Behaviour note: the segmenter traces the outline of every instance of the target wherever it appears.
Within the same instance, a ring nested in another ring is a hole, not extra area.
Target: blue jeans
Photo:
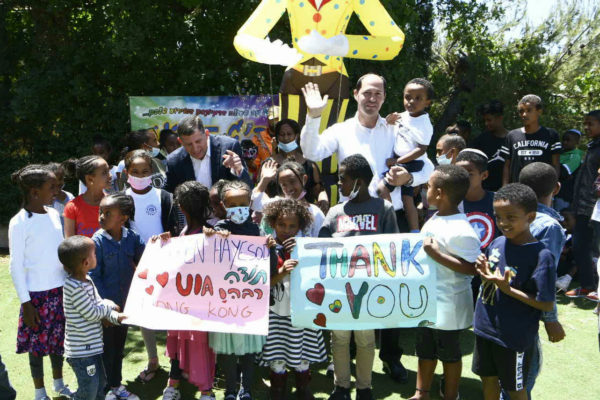
[[[541,369],[542,361],[542,352],[541,343],[539,339],[539,335],[536,335],[535,341],[530,350],[531,354],[530,363],[525,382],[527,393],[528,399],[532,400],[531,393],[536,381],[538,375]],[[506,391],[502,389],[500,400],[510,400],[510,397]]]
[[[2,361],[0,356],[0,400],[14,400],[16,397],[16,393],[15,389],[11,386],[5,366]]]
[[[68,358],[67,361],[71,366],[76,376],[78,384],[78,388],[72,399],[75,400],[103,400],[105,396],[104,389],[106,385],[106,378],[104,366],[101,353],[93,356],[80,358]]]

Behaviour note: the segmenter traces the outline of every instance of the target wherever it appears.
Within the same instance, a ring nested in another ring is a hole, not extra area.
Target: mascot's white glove
[[[245,34],[238,34],[235,39],[238,43],[240,45],[249,50],[253,51],[257,62],[267,64],[273,65],[292,66],[297,64],[302,59],[302,55],[294,48],[284,43],[280,40],[276,40],[272,42],[267,38],[261,39]]]
[[[311,30],[310,34],[301,37],[298,42],[298,47],[303,51],[310,54],[323,54],[333,56],[346,56],[349,49],[349,43],[347,37],[341,34],[328,38],[323,36],[315,30]]]

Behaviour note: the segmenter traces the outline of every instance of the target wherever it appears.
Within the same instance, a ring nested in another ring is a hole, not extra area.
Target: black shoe
[[[367,388],[363,389],[357,389],[356,400],[373,400],[373,397],[371,388]]]
[[[335,386],[334,390],[329,397],[328,400],[351,400],[350,393],[350,389],[337,386]]]
[[[408,372],[399,360],[391,361],[386,361],[382,360],[384,372],[387,374],[395,381],[402,384],[407,383],[408,379]]]

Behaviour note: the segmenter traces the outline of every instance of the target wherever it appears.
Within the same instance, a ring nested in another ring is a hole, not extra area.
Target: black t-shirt
[[[488,158],[488,169],[489,175],[487,179],[482,182],[482,185],[485,190],[496,191],[502,186],[502,180],[503,168],[505,160],[500,155],[501,148],[505,142],[505,137],[499,138],[494,135],[490,132],[483,132],[472,142],[472,147],[480,150],[486,154]]]
[[[534,162],[544,162],[552,165],[552,155],[561,153],[562,147],[558,133],[554,130],[542,126],[536,133],[526,134],[522,128],[520,128],[510,131],[506,138],[506,143],[502,146],[500,154],[504,161],[511,160],[509,182],[518,182],[519,174],[523,167]]]

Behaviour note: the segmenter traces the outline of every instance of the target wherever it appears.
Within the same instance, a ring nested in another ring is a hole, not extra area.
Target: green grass
[[[550,344],[542,327],[540,332],[544,353],[544,366],[533,393],[536,399],[550,400],[575,399],[600,399],[600,353],[598,347],[597,317],[592,313],[593,304],[579,300],[572,302],[563,297],[559,297],[559,316],[567,334],[566,339],[556,344]],[[0,255],[0,307],[2,318],[0,325],[0,354],[7,367],[10,379],[18,394],[17,399],[33,399],[33,388],[30,376],[27,356],[15,354],[16,331],[19,303],[8,272],[8,257]],[[126,348],[123,375],[130,390],[139,395],[142,400],[159,399],[167,380],[168,360],[164,355],[160,360],[163,369],[154,380],[147,384],[135,382],[135,378],[146,364],[146,355],[139,329],[131,328]],[[414,354],[415,331],[408,328],[399,339],[406,351],[402,361],[409,370],[409,383],[402,385],[392,382],[383,374],[381,364],[376,357],[373,375],[373,386],[376,399],[407,399],[413,394],[415,385],[417,360]],[[461,399],[482,399],[480,380],[470,370],[474,337],[470,330],[463,338],[463,375],[460,388]],[[332,381],[325,374],[325,365],[321,365],[314,371],[312,387],[317,398],[326,399],[333,386]],[[268,390],[263,381],[268,375],[266,369],[259,369],[253,393],[256,399],[268,399]],[[69,366],[65,363],[64,374],[65,380],[72,388],[76,388],[76,380]],[[196,392],[193,386],[185,384],[182,388],[183,399],[193,399]],[[49,360],[45,360],[46,386],[52,388]],[[218,400],[223,398],[223,382],[220,378],[216,391]],[[165,336],[161,334],[159,341],[162,345],[158,354],[163,354]],[[436,379],[432,399],[438,399],[437,390],[438,375]],[[441,366],[438,366],[437,375],[441,373]]]

